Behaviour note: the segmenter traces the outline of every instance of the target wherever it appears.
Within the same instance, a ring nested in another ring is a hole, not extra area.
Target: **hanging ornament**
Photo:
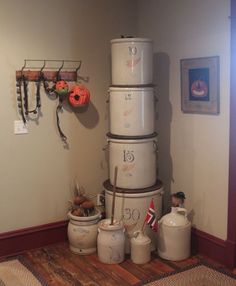
[[[60,80],[56,82],[55,87],[55,92],[60,96],[58,97],[64,98],[68,95],[69,89],[68,83],[64,80]]]
[[[68,101],[69,99],[69,104],[73,107],[80,107],[88,104],[90,100],[90,93],[88,89],[85,86],[81,85],[75,85],[72,89],[69,94]]]

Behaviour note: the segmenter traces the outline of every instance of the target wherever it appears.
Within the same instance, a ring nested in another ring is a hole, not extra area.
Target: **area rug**
[[[4,261],[0,263],[0,286],[47,286],[47,284],[31,266],[23,257],[17,257],[17,258]]]
[[[160,278],[150,283],[144,284],[142,285],[151,286],[236,286],[236,276],[219,269],[215,269],[209,266],[205,265],[196,265],[196,266],[189,268],[177,273],[171,274],[168,276]]]

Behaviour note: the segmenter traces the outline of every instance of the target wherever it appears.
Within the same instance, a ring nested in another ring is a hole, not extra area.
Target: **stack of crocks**
[[[111,184],[113,184],[114,170],[115,166],[118,166],[119,172],[119,179],[117,182],[117,187],[130,189],[145,188],[153,185],[156,181],[156,151],[157,147],[154,123],[154,108],[155,104],[153,87],[151,87],[153,77],[152,68],[153,59],[152,42],[150,39],[138,38],[123,38],[111,40],[112,85],[109,89],[109,131],[108,135],[109,149],[109,175]]]
[[[112,188],[114,181],[114,174],[115,166],[118,167],[117,189],[115,215],[116,219],[123,219],[127,231],[133,232],[139,228],[143,221],[151,199],[153,198],[155,204],[158,208],[158,217],[160,216],[162,205],[161,201],[162,187],[161,181],[157,181],[156,169],[157,135],[155,132],[155,101],[153,85],[153,49],[151,40],[144,38],[123,38],[111,40],[112,85],[109,89],[109,132],[107,135],[109,155],[109,179],[104,184],[106,204],[106,213],[109,218],[111,214]]]

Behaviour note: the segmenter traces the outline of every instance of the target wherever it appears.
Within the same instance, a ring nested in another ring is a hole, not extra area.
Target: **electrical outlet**
[[[97,206],[100,206],[101,204],[100,198],[101,194],[97,194]]]
[[[27,134],[28,132],[27,125],[21,120],[15,120],[14,123],[14,134]]]
[[[103,203],[104,199],[104,195],[102,194],[97,194],[97,206],[101,206],[105,203]]]

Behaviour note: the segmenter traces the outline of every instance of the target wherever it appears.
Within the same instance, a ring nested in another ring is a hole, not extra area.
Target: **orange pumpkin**
[[[89,103],[90,97],[90,93],[88,89],[85,86],[81,85],[75,85],[70,92],[69,95],[68,99],[71,106],[74,107],[78,107],[83,106]]]
[[[208,91],[208,87],[206,83],[202,80],[196,80],[192,83],[191,88],[191,90],[192,96],[197,97],[202,97],[207,96]]]

